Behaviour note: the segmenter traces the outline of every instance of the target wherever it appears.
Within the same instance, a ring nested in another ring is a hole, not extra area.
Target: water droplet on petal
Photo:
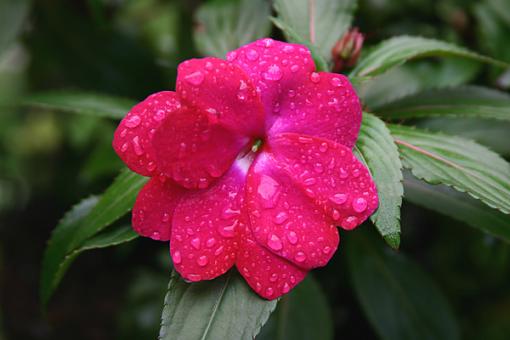
[[[262,206],[265,208],[273,208],[277,203],[280,193],[280,184],[276,180],[269,176],[263,175],[260,180],[260,182],[258,187],[257,192],[261,199]]]
[[[277,224],[281,224],[285,222],[288,218],[288,214],[287,213],[282,211],[283,212],[279,212],[274,218],[273,221]]]
[[[208,264],[208,260],[207,256],[203,255],[204,256],[200,256],[197,260],[197,264],[202,267],[206,266]]]
[[[172,258],[174,263],[176,264],[180,264],[182,261],[182,259],[180,251],[175,251]]]
[[[296,73],[299,69],[300,68],[299,65],[295,64],[293,65],[292,65],[290,69],[292,71],[290,72]]]
[[[255,288],[257,292],[260,292],[262,288],[262,284],[261,286],[260,282],[256,282]]]
[[[329,254],[331,251],[331,247],[327,246],[323,248],[323,253],[325,254]]]
[[[204,74],[200,71],[196,71],[196,72],[189,74],[185,76],[185,80],[192,85],[199,86],[204,80]]]
[[[324,170],[324,168],[322,164],[320,163],[315,163],[314,166],[314,170],[318,173],[322,173]]]
[[[277,235],[273,234],[272,234],[268,237],[267,244],[272,250],[278,251],[282,249],[283,247],[282,241],[280,239]]]
[[[285,53],[289,53],[289,54],[293,52],[294,52],[295,49],[294,48],[292,45],[287,45],[285,46],[284,46],[283,50]]]
[[[297,244],[298,240],[298,238],[297,234],[293,231],[289,231],[286,235],[289,242],[290,243],[294,245]]]
[[[162,222],[166,223],[167,222],[170,220],[170,215],[168,213],[164,213],[162,217]]]
[[[237,52],[235,51],[230,51],[232,52],[228,52],[226,56],[227,60],[227,61],[231,62],[235,60],[237,57]]]
[[[209,248],[213,247],[216,243],[216,239],[214,238],[209,238],[206,242],[206,246]]]
[[[273,290],[271,287],[268,287],[266,290],[266,295],[268,296],[272,296],[274,291]]]
[[[166,114],[164,110],[158,110],[153,117],[153,119],[157,121],[161,121],[165,118]]]
[[[152,239],[156,240],[160,240],[161,238],[160,233],[156,231],[154,231],[151,236]]]
[[[156,164],[152,161],[150,161],[147,165],[147,170],[150,172],[154,171],[156,168]]]
[[[338,210],[334,209],[332,211],[332,218],[336,221],[340,218],[340,214]]]
[[[278,278],[278,275],[275,273],[274,273],[270,276],[269,281],[272,282],[276,282]]]
[[[304,252],[298,251],[300,252],[297,252],[295,256],[295,260],[300,263],[304,262],[306,260],[306,256]]]
[[[201,280],[201,276],[198,274],[189,274],[188,277],[189,280],[194,282],[199,281]]]
[[[128,146],[128,143],[124,143],[121,147],[121,152],[126,152],[128,148],[129,144]]]
[[[310,76],[310,80],[314,83],[318,83],[320,81],[320,77],[319,73],[315,72],[312,72]]]
[[[329,200],[334,203],[337,204],[343,204],[347,201],[348,195],[343,193],[338,193],[329,197]]]
[[[361,197],[359,197],[352,201],[352,206],[354,210],[355,211],[359,213],[360,213],[366,210],[368,204],[366,199]]]
[[[235,228],[238,223],[238,220],[237,220],[231,225],[225,226],[218,228],[218,231],[222,236],[227,238],[231,238],[235,236]]]
[[[289,292],[290,291],[290,287],[288,283],[286,282],[285,282],[282,288],[282,293],[285,294]]]
[[[325,142],[321,143],[321,144],[319,148],[320,151],[324,153],[325,152],[326,152],[328,148],[328,144]]]
[[[195,237],[197,238],[193,238],[190,243],[191,243],[192,246],[197,250],[199,250],[201,245],[201,241],[199,237]]]
[[[308,185],[312,185],[316,183],[316,179],[312,177],[308,178],[303,181],[304,184],[308,186]]]
[[[354,216],[350,216],[346,218],[340,223],[341,227],[347,230],[350,230],[356,227],[358,223],[358,218]]]
[[[143,149],[140,143],[139,137],[137,136],[135,136],[132,140],[132,142],[135,154],[139,156],[143,155]]]
[[[246,58],[251,61],[253,61],[257,60],[259,56],[258,52],[254,49],[249,49],[246,53]]]
[[[269,66],[267,70],[263,75],[263,76],[266,80],[277,81],[281,79],[283,75],[283,73],[279,66],[275,64],[273,64]]]
[[[339,169],[339,174],[340,178],[344,179],[348,177],[348,171],[346,169],[342,168]]]
[[[223,252],[224,248],[225,247],[221,246],[216,249],[214,254],[217,256],[218,256]]]
[[[342,82],[340,78],[336,77],[335,77],[330,80],[331,85],[335,87],[339,87],[342,86]]]
[[[133,128],[137,127],[140,123],[141,122],[141,118],[137,115],[132,115],[134,116],[131,116],[125,120],[125,125],[129,128]]]

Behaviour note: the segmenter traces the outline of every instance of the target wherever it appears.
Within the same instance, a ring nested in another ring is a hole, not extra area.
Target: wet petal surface
[[[245,175],[234,166],[231,170],[227,173],[216,183],[207,189],[187,193],[175,210],[173,222],[173,229],[171,241],[171,254],[175,269],[186,279],[192,281],[207,280],[212,279],[224,273],[233,266],[239,247],[239,230],[241,203],[244,190]]]
[[[153,136],[156,130],[167,116],[176,114],[181,108],[181,104],[175,92],[163,91],[149,96],[145,100],[134,106],[121,122],[115,132],[113,143],[113,148],[119,156],[130,169],[144,176],[150,176],[156,174],[158,170],[156,165],[154,149],[152,143]]]
[[[169,181],[162,182],[159,178],[155,177],[147,182],[138,195],[132,211],[132,224],[135,231],[142,236],[149,237],[155,240],[160,240],[165,241],[170,240],[171,230],[171,225],[175,208],[183,195],[184,191],[181,187]]]

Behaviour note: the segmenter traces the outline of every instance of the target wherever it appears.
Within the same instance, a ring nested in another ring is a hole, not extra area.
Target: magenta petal
[[[317,73],[312,72],[306,80],[294,89],[286,92],[280,98],[280,115],[276,120],[267,134],[271,136],[283,132],[290,132],[304,134],[331,140],[351,148],[355,145],[361,124],[362,116],[361,104],[352,86],[344,75],[322,72]]]
[[[281,167],[286,165],[279,163],[271,152],[263,151],[249,170],[247,185],[247,205],[250,216],[251,229],[257,242],[270,251],[290,261],[301,268],[309,269],[325,265],[336,251],[339,241],[338,231],[332,220],[321,207],[316,205],[301,186]]]
[[[199,109],[207,113],[210,121],[242,135],[259,136],[263,133],[264,125],[264,110],[258,94],[252,82],[245,72],[238,66],[216,58],[204,58],[187,60],[179,65],[177,81],[177,92],[182,99],[195,109]]]
[[[269,139],[270,147],[277,162],[293,180],[296,186],[300,187],[317,206],[321,206],[336,224],[347,230],[353,229],[367,219],[378,208],[378,197],[376,187],[367,168],[357,159],[348,147],[328,140],[290,133],[284,133]]]
[[[303,45],[285,43],[268,39],[263,39],[244,46],[228,54],[227,59],[243,68],[250,77],[260,93],[266,112],[266,124],[270,135],[282,132],[295,132],[329,139],[352,148],[355,143],[361,123],[361,106],[358,98],[352,86],[346,77],[342,75],[324,72],[315,72],[315,67],[309,50]]]
[[[156,240],[166,241],[170,240],[171,228],[171,224],[175,208],[182,196],[184,191],[182,188],[168,181],[163,182],[156,177],[149,180],[142,189],[138,195],[132,211],[132,224],[135,231],[142,236],[149,237]]]
[[[192,281],[207,280],[212,279],[224,273],[234,265],[239,245],[239,235],[240,211],[244,187],[245,175],[237,169],[235,165],[220,180],[206,190],[190,192],[183,198],[176,209],[174,215],[171,243],[171,255],[173,259],[175,269],[186,279]]]
[[[155,160],[154,150],[152,146],[152,140],[155,129],[159,127],[166,116],[179,111],[181,105],[175,93],[168,91],[164,91],[152,95],[133,107],[121,122],[115,132],[113,143],[113,148],[119,156],[130,169],[144,176],[151,176],[157,172],[157,168]]]
[[[246,281],[254,291],[262,297],[271,300],[279,297],[287,293],[303,280],[307,273],[307,271],[294,265],[288,261],[274,254],[258,244],[254,239],[248,227],[240,240],[240,245],[241,249],[238,255],[236,265],[239,271]]]
[[[207,188],[213,180],[223,175],[230,167],[240,151],[248,144],[249,138],[238,135],[217,124],[211,124],[208,118],[204,113],[188,107],[184,107],[181,113],[170,117],[159,127],[154,136],[153,142],[158,168],[165,174],[186,188]]]

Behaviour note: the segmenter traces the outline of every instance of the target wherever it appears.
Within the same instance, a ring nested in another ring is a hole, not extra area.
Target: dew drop
[[[320,81],[320,77],[319,73],[315,72],[312,72],[310,76],[310,80],[314,83],[318,83]]]
[[[315,163],[314,166],[314,170],[318,173],[322,173],[324,170],[324,168],[322,164],[320,163]]]
[[[276,282],[278,278],[278,275],[275,273],[274,273],[270,276],[269,281],[272,282]]]
[[[324,142],[319,146],[319,150],[324,153],[325,152],[326,152],[328,148],[328,144],[325,142]]]
[[[287,219],[288,221],[288,214],[286,212],[282,211],[283,212],[279,212],[273,219],[274,223],[279,224],[283,224]]]
[[[259,56],[258,52],[254,49],[249,49],[246,53],[246,58],[251,61],[255,61],[257,60]]]
[[[164,213],[162,217],[162,222],[166,223],[167,222],[170,220],[170,215],[168,213]]]
[[[337,204],[343,204],[347,201],[348,195],[343,193],[338,193],[329,197],[329,200],[334,203]]]
[[[201,279],[201,275],[197,274],[189,274],[188,277],[189,280],[194,282],[202,280]]]
[[[140,124],[141,120],[141,118],[137,115],[133,115],[125,120],[125,123],[126,127],[130,128],[134,128],[138,126]]]
[[[153,119],[157,121],[161,121],[165,118],[166,114],[164,110],[158,110],[153,117]]]
[[[360,197],[353,200],[352,204],[353,210],[359,213],[360,213],[366,210],[368,204],[366,199],[362,197]]]
[[[190,242],[194,249],[199,250],[201,246],[201,241],[199,237],[195,237],[197,238],[193,238]]]
[[[237,57],[237,52],[235,51],[230,51],[232,52],[228,52],[226,56],[227,60],[227,61],[231,62],[235,60]]]
[[[182,259],[180,251],[175,251],[172,258],[173,258],[173,262],[176,264],[180,264],[182,261]]]
[[[135,136],[132,140],[132,142],[135,154],[139,156],[143,155],[143,150],[141,144],[140,146],[140,141],[138,136]]]
[[[150,161],[147,165],[147,170],[150,172],[154,171],[156,168],[156,164],[152,161]]]
[[[213,65],[209,60],[207,63],[206,61],[205,67],[207,70],[211,70],[213,69]]]
[[[299,65],[295,64],[293,65],[292,65],[290,69],[292,71],[290,72],[296,73],[299,69],[300,68]]]
[[[272,296],[274,292],[272,288],[270,287],[269,286],[266,290],[266,295],[268,296]]]
[[[293,231],[289,231],[286,235],[287,238],[290,244],[291,243],[293,245],[297,244],[298,240],[298,238],[297,234]]]
[[[302,252],[300,251],[296,253],[295,257],[294,257],[297,262],[301,263],[305,261],[306,260],[306,256],[304,252]]]
[[[286,282],[285,282],[282,288],[282,293],[285,294],[289,292],[290,291],[290,287],[288,283]]]
[[[128,148],[129,144],[128,146],[128,143],[124,143],[121,147],[121,152],[126,152]]]
[[[206,242],[206,246],[209,248],[213,247],[216,243],[216,239],[214,238],[209,238]]]
[[[279,66],[275,64],[273,64],[269,66],[267,70],[263,75],[263,76],[266,80],[277,81],[281,79],[283,75],[283,73]]]
[[[272,250],[278,251],[282,249],[283,247],[282,241],[280,239],[277,235],[273,234],[272,234],[268,237],[267,244]]]
[[[160,240],[161,238],[160,233],[156,231],[155,230],[152,234],[151,238],[155,240]]]
[[[334,209],[332,211],[332,217],[335,221],[339,220],[340,216],[340,214],[338,210]]]
[[[230,238],[234,237],[235,233],[235,228],[238,222],[237,220],[231,225],[230,225],[222,227],[219,228],[218,231],[220,234],[222,236],[226,238]]]
[[[340,178],[344,179],[348,177],[348,171],[346,169],[342,168],[339,169],[339,174]]]
[[[192,85],[197,86],[199,86],[204,80],[204,74],[200,71],[196,71],[196,72],[189,74],[185,76],[185,80]]]
[[[206,266],[208,264],[208,260],[207,256],[204,255],[200,256],[197,260],[197,264],[202,267]]]
[[[280,184],[276,180],[269,176],[263,175],[260,180],[260,182],[258,187],[257,192],[261,199],[262,206],[265,208],[273,208],[277,203],[280,193]]]
[[[261,286],[260,282],[256,282],[255,289],[257,292],[260,292],[262,288],[262,284]]]
[[[354,216],[350,216],[341,221],[341,227],[347,230],[350,230],[356,227],[358,223],[358,218]]]
[[[303,181],[304,184],[308,186],[311,185],[315,184],[316,183],[316,179],[312,177],[310,177]]]
[[[219,256],[224,250],[224,246],[221,246],[216,249],[214,254],[217,256]]]
[[[342,86],[342,82],[340,78],[336,77],[335,77],[330,80],[331,85],[335,87],[340,87]]]

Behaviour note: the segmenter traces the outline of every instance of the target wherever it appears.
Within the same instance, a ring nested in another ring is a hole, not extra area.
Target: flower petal
[[[187,60],[179,65],[176,89],[179,96],[191,106],[207,113],[211,122],[216,123],[230,130],[244,135],[255,136],[262,135],[264,127],[264,110],[259,96],[252,82],[246,73],[237,65],[228,63],[223,60],[215,58],[204,58]]]
[[[230,167],[238,154],[249,142],[249,138],[238,135],[217,124],[211,124],[205,113],[192,108],[183,106],[180,113],[167,118],[157,130],[154,136],[153,141],[158,168],[165,174],[186,188],[207,188],[213,180],[223,175]]]
[[[134,106],[121,122],[115,132],[113,143],[113,148],[119,156],[130,169],[144,176],[151,176],[157,172],[157,167],[155,161],[154,150],[152,146],[153,133],[162,123],[165,117],[179,111],[181,107],[180,103],[175,92],[163,91],[149,96],[145,100]]]
[[[287,293],[303,280],[307,273],[307,271],[294,265],[288,261],[274,254],[258,244],[255,240],[249,228],[246,228],[242,238],[240,240],[240,249],[236,263],[238,270],[253,290],[262,297],[269,300],[277,298]]]
[[[353,88],[346,77],[342,75],[324,72],[315,72],[315,67],[309,51],[304,45],[292,44],[267,39],[263,39],[244,46],[228,54],[227,59],[243,68],[250,77],[260,93],[266,111],[267,127],[272,135],[282,132],[295,132],[329,139],[352,148],[355,143],[361,124],[361,106],[358,98]]]
[[[290,133],[281,133],[270,140],[270,147],[276,160],[285,170],[293,180],[317,205],[322,206],[325,212],[337,223],[346,230],[352,229],[367,219],[378,208],[378,199],[377,190],[369,171],[355,156],[349,148],[328,140]]]
[[[149,180],[143,187],[138,195],[132,211],[132,224],[135,231],[142,236],[149,237],[156,240],[166,241],[170,240],[171,230],[171,224],[175,208],[182,196],[184,191],[182,188],[169,181],[162,182],[159,178],[155,177]]]
[[[273,154],[266,150],[261,153],[249,170],[247,184],[247,205],[250,216],[250,223],[253,234],[258,243],[274,253],[292,262],[301,268],[309,269],[325,265],[336,251],[339,241],[339,237],[337,229],[327,214],[309,198],[305,192],[281,166],[275,158]]]
[[[175,268],[185,279],[192,281],[207,280],[212,279],[224,273],[233,266],[237,254],[239,243],[239,224],[241,204],[243,198],[245,174],[234,165],[220,180],[207,189],[188,193],[181,201],[175,211],[174,216],[171,243],[171,254]]]

